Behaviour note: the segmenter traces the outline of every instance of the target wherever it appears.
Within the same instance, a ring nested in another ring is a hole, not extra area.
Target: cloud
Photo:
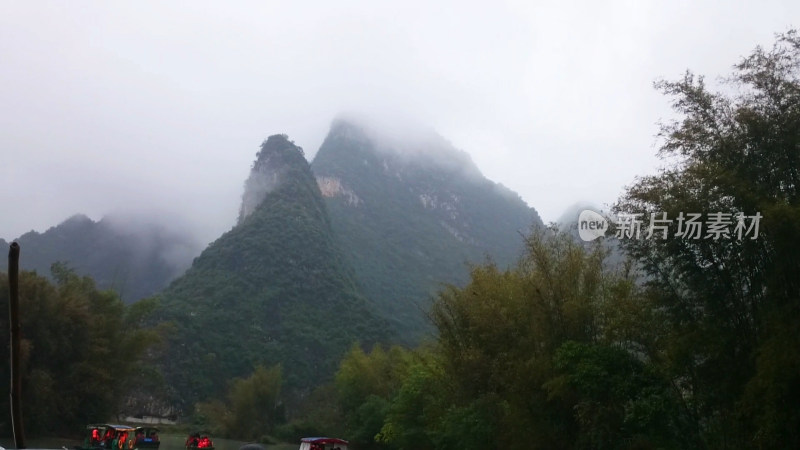
[[[471,157],[486,176],[520,193],[548,222],[556,219],[566,206],[582,198],[601,204],[612,202],[635,175],[654,171],[656,121],[671,115],[667,102],[650,84],[659,77],[675,78],[688,68],[712,77],[729,73],[731,66],[757,44],[770,45],[774,33],[786,30],[789,17],[800,17],[798,2],[569,2],[557,4],[533,2],[334,2],[224,2],[90,3],[77,6],[68,2],[31,3],[3,1],[0,22],[0,101],[5,106],[0,127],[1,237],[13,238],[31,229],[43,230],[80,211],[97,220],[109,211],[155,207],[186,218],[189,229],[207,243],[235,224],[244,181],[261,142],[269,135],[286,132],[312,159],[334,117],[343,111],[412,118],[431,127]]]

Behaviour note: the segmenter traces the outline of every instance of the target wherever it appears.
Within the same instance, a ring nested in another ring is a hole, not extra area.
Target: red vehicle
[[[207,434],[199,432],[194,433],[190,434],[185,443],[186,450],[195,450],[199,449],[206,450],[214,450],[214,445],[212,441]]]
[[[300,450],[347,450],[348,446],[348,441],[336,438],[324,437],[308,437],[301,440]]]

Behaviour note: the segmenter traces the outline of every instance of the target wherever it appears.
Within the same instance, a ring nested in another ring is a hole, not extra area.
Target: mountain
[[[189,266],[199,246],[192,238],[173,229],[142,217],[107,216],[96,222],[81,214],[71,217],[60,224],[41,233],[33,231],[24,234],[16,240],[21,246],[20,268],[49,276],[52,263],[64,262],[79,274],[92,277],[100,289],[113,289],[128,303],[153,295],[163,289]],[[7,259],[0,260],[0,270],[7,270]],[[0,240],[0,244],[9,245],[4,241]]]
[[[79,273],[94,277],[100,287],[116,288],[128,302],[152,294],[172,281],[162,292],[155,322],[169,325],[171,332],[165,345],[155,357],[169,393],[166,403],[184,410],[195,402],[221,396],[231,378],[247,376],[259,365],[281,364],[287,389],[300,395],[332,376],[342,355],[356,340],[367,346],[377,342],[415,344],[428,332],[424,313],[430,299],[445,283],[462,284],[469,279],[469,265],[490,259],[502,268],[514,263],[522,252],[525,234],[542,223],[536,211],[512,191],[485,178],[469,156],[432,131],[416,129],[384,129],[360,121],[336,119],[310,166],[302,150],[282,134],[264,140],[246,180],[237,224],[211,244],[184,271],[195,252],[185,236],[136,218],[105,217],[97,223],[80,214],[41,234],[32,232],[20,237],[23,268],[48,273],[51,263],[64,260]]]
[[[336,119],[313,161],[312,167],[330,213],[333,229],[342,242],[365,295],[375,302],[384,316],[390,318],[406,343],[414,343],[426,330],[425,309],[431,296],[446,283],[459,284],[468,281],[468,263],[483,263],[489,257],[502,268],[514,263],[521,254],[524,243],[522,235],[543,224],[536,211],[528,206],[516,193],[485,178],[466,153],[455,148],[436,133],[426,130],[393,131],[389,133],[354,120]]]
[[[288,389],[299,392],[331,377],[345,351],[357,340],[367,345],[389,338],[388,324],[379,317],[358,290],[353,271],[348,264],[333,232],[325,203],[302,150],[284,135],[272,135],[262,144],[245,185],[238,223],[204,250],[184,275],[174,281],[161,295],[160,320],[176,324],[162,364],[167,383],[174,389],[175,401],[182,407],[221,394],[230,378],[248,376],[257,365],[281,364]]]

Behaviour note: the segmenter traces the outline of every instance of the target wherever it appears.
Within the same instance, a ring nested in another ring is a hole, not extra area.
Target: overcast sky
[[[743,1],[427,2],[335,1],[305,2],[229,1],[29,2],[0,0],[0,238],[12,239],[29,230],[43,231],[78,212],[97,219],[108,213],[146,210],[186,224],[207,243],[234,225],[245,178],[260,143],[270,134],[286,133],[313,158],[333,118],[342,111],[411,117],[428,124],[471,157],[486,176],[518,192],[547,222],[555,220],[575,202],[612,203],[636,176],[655,172],[660,162],[655,158],[657,121],[671,117],[668,100],[651,87],[657,78],[678,79],[687,68],[714,81],[757,45],[771,46],[775,33],[800,25],[800,1]]]

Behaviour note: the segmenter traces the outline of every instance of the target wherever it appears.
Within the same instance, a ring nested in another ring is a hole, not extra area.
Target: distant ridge
[[[81,275],[92,276],[100,289],[113,289],[128,303],[156,294],[163,289],[176,277],[188,268],[199,247],[195,240],[174,228],[170,228],[144,217],[107,216],[96,222],[82,214],[76,214],[42,233],[32,231],[24,234],[15,240],[21,245],[20,267],[49,277],[52,263],[62,262]],[[3,257],[0,261],[0,270],[6,270],[8,260]],[[9,245],[0,239],[0,244]]]

